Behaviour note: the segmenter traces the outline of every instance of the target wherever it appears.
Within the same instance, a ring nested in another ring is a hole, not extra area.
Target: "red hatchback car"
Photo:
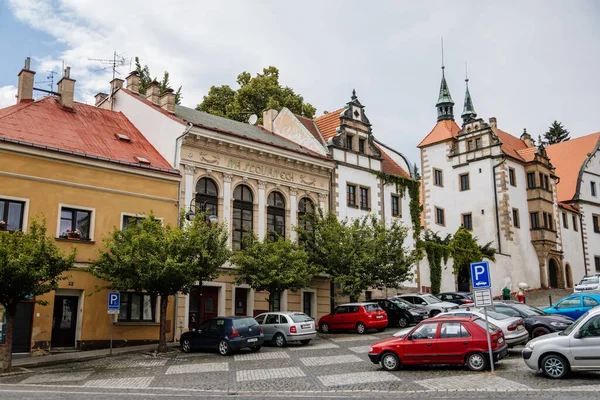
[[[403,365],[440,364],[452,364],[467,365],[472,371],[482,371],[489,365],[489,354],[484,320],[477,317],[443,317],[428,319],[423,321],[403,337],[395,337],[378,342],[371,346],[369,357],[372,362],[376,364],[381,363],[384,370],[393,371],[398,369]],[[494,363],[507,356],[508,347],[505,342],[502,330],[494,325],[490,324],[490,333]]]
[[[355,330],[361,334],[366,333],[368,329],[376,329],[380,332],[384,331],[388,324],[388,320],[386,312],[376,303],[350,303],[348,304],[343,304],[335,308],[332,313],[324,316],[320,319],[318,325],[322,333],[328,333],[335,330]]]

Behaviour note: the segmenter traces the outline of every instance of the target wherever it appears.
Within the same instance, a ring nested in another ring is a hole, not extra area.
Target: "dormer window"
[[[128,135],[120,133],[116,133],[115,136],[119,141],[130,142],[131,142],[131,139]]]
[[[352,150],[353,148],[353,136],[349,135],[347,135],[346,138],[346,149],[348,150]]]
[[[138,163],[143,164],[150,164],[150,162],[147,158],[139,156],[136,156],[135,158]]]
[[[365,152],[365,145],[366,139],[360,138],[359,139],[358,144],[359,152],[364,154]]]

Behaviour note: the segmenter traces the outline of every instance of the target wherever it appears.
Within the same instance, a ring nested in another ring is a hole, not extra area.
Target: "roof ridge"
[[[554,148],[560,145],[563,145],[575,142],[579,140],[587,139],[588,138],[594,135],[600,135],[600,131],[581,136],[557,143],[552,144],[546,146],[546,149],[553,147]]]
[[[51,98],[51,96],[43,96],[43,97],[37,100],[19,103],[7,107],[5,108],[15,107],[14,109],[9,112],[5,114],[0,114],[0,119],[4,118],[24,109],[30,106],[30,105],[37,104],[49,98]],[[2,110],[1,108],[0,111]]]
[[[326,117],[328,117],[332,114],[339,112],[340,112],[346,109],[346,107],[342,107],[342,108],[332,111],[315,118],[313,118],[313,121]],[[339,115],[338,116],[339,118]]]

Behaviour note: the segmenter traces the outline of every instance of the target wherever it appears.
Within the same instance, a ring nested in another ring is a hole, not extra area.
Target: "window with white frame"
[[[25,203],[26,202],[0,198],[0,230],[10,231],[23,230]]]
[[[62,206],[60,212],[59,238],[64,238],[84,240],[91,240],[92,214],[94,213],[90,210],[80,209],[66,206]]]

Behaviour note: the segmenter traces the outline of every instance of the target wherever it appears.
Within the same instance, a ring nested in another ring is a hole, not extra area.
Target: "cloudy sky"
[[[168,69],[174,87],[183,86],[183,105],[196,106],[212,85],[228,84],[234,86],[237,74],[244,70],[254,74],[270,64],[280,68],[280,82],[293,88],[318,109],[317,113],[342,107],[354,88],[366,109],[376,137],[406,154],[413,162],[419,157],[415,146],[435,125],[435,109],[440,79],[440,37],[444,38],[446,73],[455,105],[455,114],[460,115],[464,98],[465,61],[468,65],[471,92],[478,114],[485,119],[496,115],[500,128],[518,136],[525,127],[537,138],[554,119],[562,121],[574,137],[600,131],[597,117],[600,104],[600,1],[402,1],[308,0],[298,1],[242,0],[212,1],[172,0],[168,1],[76,0],[0,0],[0,107],[13,104],[18,72],[27,56],[32,57],[38,87],[48,88],[47,70],[60,71],[63,64],[71,66],[79,100],[90,102],[97,91],[107,91],[111,73],[99,62],[90,59],[111,59],[114,50],[128,58],[138,55],[155,76]],[[119,69],[124,77],[130,69],[128,65]]]

